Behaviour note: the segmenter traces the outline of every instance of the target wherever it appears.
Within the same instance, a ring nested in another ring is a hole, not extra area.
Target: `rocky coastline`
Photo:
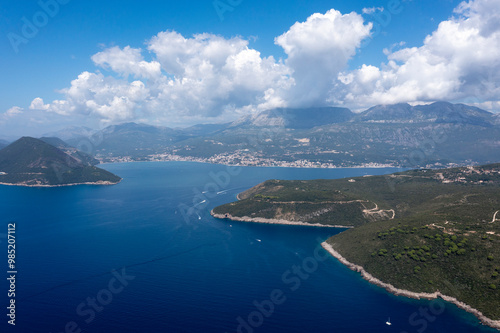
[[[54,187],[79,186],[77,185],[93,185],[104,186],[115,185],[121,182],[121,180],[117,182],[103,181],[91,182],[79,183],[63,184],[53,185],[49,185],[39,184],[33,185],[21,183],[14,184],[12,183],[6,183],[0,182],[0,185],[12,186],[29,187],[47,188]]]
[[[333,225],[329,225],[314,223],[316,224],[299,221],[291,221],[279,219],[254,218],[246,216],[242,217],[233,216],[230,214],[215,214],[212,209],[211,214],[212,216],[219,219],[226,219],[234,221],[243,222],[260,223],[273,224],[290,225],[303,226],[324,227],[341,228],[348,229],[353,228],[353,226]]]
[[[500,330],[500,320],[493,320],[487,317],[481,312],[462,302],[453,297],[445,295],[438,291],[433,293],[419,293],[397,288],[390,284],[382,282],[382,281],[376,278],[369,273],[361,266],[350,262],[346,259],[329,244],[326,242],[322,242],[321,246],[340,262],[352,270],[360,273],[363,278],[369,282],[385,289],[392,294],[399,296],[403,296],[416,299],[426,299],[431,300],[439,297],[445,301],[455,304],[458,307],[476,316],[483,324]]]

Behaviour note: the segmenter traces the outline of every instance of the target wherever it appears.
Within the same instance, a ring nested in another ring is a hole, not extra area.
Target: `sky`
[[[217,123],[231,121],[246,115],[278,107],[342,106],[359,112],[375,105],[407,102],[417,104],[441,100],[472,105],[494,112],[500,112],[500,0],[455,1],[451,0],[383,0],[379,1],[267,0],[140,1],[120,0],[97,1],[91,0],[0,0],[0,139],[23,135],[39,135],[69,126],[86,126],[96,129],[113,124],[133,121],[171,127],[183,127],[201,123]]]

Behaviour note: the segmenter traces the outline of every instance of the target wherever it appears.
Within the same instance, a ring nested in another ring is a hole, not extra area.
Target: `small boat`
[[[390,321],[390,316],[388,320],[386,323],[386,325],[391,326],[392,324]]]
[[[255,239],[259,242],[263,242],[259,239]]]

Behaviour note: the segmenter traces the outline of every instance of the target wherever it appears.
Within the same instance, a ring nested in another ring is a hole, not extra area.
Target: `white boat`
[[[392,324],[390,321],[390,316],[388,320],[386,323],[386,325],[387,325],[391,326]]]

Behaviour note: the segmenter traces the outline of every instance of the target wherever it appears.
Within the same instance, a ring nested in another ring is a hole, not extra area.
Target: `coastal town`
[[[242,150],[229,153],[216,154],[210,157],[181,156],[176,154],[168,153],[151,154],[143,157],[123,156],[114,156],[99,154],[95,157],[102,163],[119,163],[144,161],[153,162],[180,161],[196,162],[237,166],[281,167],[298,168],[397,168],[401,166],[391,163],[379,163],[373,162],[356,164],[350,161],[336,163],[321,161],[314,161],[303,159],[292,160],[286,161],[263,157],[259,157],[257,154],[253,154],[247,151]],[[457,167],[461,165],[454,163],[450,163],[446,165],[439,163],[426,165],[425,167],[430,169],[448,167]]]

